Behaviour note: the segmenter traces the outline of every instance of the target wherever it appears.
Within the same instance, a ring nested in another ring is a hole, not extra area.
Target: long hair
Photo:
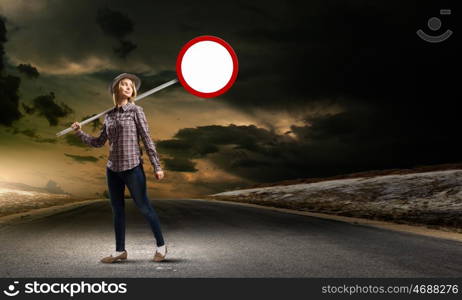
[[[126,79],[130,79],[132,90],[133,91],[131,96],[128,99],[129,102],[134,103],[137,96],[137,91],[134,82],[129,78],[121,78],[114,87],[112,95],[113,99],[114,106],[117,106],[117,100],[119,93],[120,84],[121,80]]]

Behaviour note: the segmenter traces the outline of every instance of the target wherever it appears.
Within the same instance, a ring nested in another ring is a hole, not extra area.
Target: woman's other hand
[[[81,129],[81,126],[79,122],[75,122],[70,126],[75,130],[73,131],[77,131]]]
[[[164,177],[164,173],[161,169],[160,171],[156,171],[155,173],[155,177],[159,180],[160,180]]]

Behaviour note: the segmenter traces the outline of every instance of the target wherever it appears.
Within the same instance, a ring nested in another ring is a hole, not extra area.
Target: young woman
[[[84,143],[93,147],[102,147],[109,139],[109,156],[106,168],[106,174],[109,193],[113,214],[113,218],[116,246],[116,251],[110,255],[101,259],[102,263],[111,263],[121,260],[127,259],[127,252],[125,248],[125,203],[124,196],[125,186],[127,186],[136,205],[147,220],[155,237],[157,247],[153,259],[157,262],[164,260],[167,252],[160,226],[158,217],[147,196],[146,185],[146,179],[143,167],[142,154],[139,144],[139,136],[142,140],[151,163],[154,167],[156,179],[161,180],[164,176],[155,145],[151,138],[147,121],[142,107],[136,105],[134,101],[141,83],[140,79],[133,74],[123,73],[114,78],[109,87],[114,103],[114,108],[105,115],[104,123],[99,136],[94,137],[82,131],[79,122],[73,122],[72,127]]]

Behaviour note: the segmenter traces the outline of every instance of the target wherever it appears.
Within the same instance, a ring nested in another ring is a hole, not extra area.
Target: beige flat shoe
[[[115,257],[111,255],[107,257],[102,258],[101,261],[101,262],[106,263],[113,263],[119,260],[126,260],[127,258],[127,251],[124,251],[123,253]]]
[[[156,252],[153,258],[153,261],[158,262],[160,262],[164,260],[166,256],[167,252],[167,245],[166,248],[165,255],[161,255],[160,253],[156,251]]]

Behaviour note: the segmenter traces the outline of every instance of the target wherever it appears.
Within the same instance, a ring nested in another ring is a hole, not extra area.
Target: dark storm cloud
[[[140,90],[142,92],[144,92],[158,86],[171,80],[177,78],[176,71],[172,70],[164,70],[153,75],[141,74],[139,76],[142,82],[142,84]],[[177,84],[170,87],[169,87],[168,91],[170,91],[170,92],[174,89],[182,89],[181,85]],[[162,96],[163,92],[167,92],[167,90],[163,90],[157,93]]]
[[[195,163],[188,159],[182,158],[176,158],[174,159],[164,159],[163,162],[165,163],[165,167],[167,170],[181,172],[195,172],[199,170],[195,168]]]
[[[70,134],[65,135],[65,142],[70,145],[73,146],[84,148],[88,147],[82,142],[81,138],[74,134],[70,133]]]
[[[72,113],[73,113],[73,109],[64,103],[55,103],[55,94],[51,91],[49,95],[43,95],[36,97],[33,101],[33,107],[34,111],[38,112],[38,114],[44,117],[48,120],[50,126],[54,126],[58,125],[59,118],[65,117]]]
[[[177,157],[184,157],[197,158],[202,157],[207,154],[217,152],[218,150],[217,146],[215,145],[213,141],[207,141],[211,143],[203,143],[199,140],[192,141],[186,138],[180,138],[178,139],[172,139],[159,141],[158,144],[161,149],[165,149],[168,153]],[[188,128],[187,129],[183,129],[180,131],[187,130],[196,130]],[[215,127],[214,125],[207,127]],[[177,137],[179,135],[174,135]]]
[[[99,159],[93,156],[86,156],[74,155],[66,153],[64,153],[64,155],[71,158],[75,161],[80,162],[78,163],[93,162],[97,162],[98,160]]]
[[[92,131],[96,131],[98,129],[102,128],[102,124],[100,118],[94,120],[90,123],[91,125]],[[97,114],[91,114],[93,115],[88,115],[82,118],[80,122],[81,122],[92,117],[96,115]],[[71,126],[72,123],[69,123],[68,126]]]
[[[63,189],[58,185],[58,183],[52,180],[49,180],[45,186],[45,188],[48,192],[56,194],[63,194],[65,193]]]
[[[35,112],[35,108],[24,103],[21,103],[24,110],[26,114],[30,114],[29,115],[34,113]]]
[[[104,33],[108,35],[117,39],[121,39],[133,31],[133,23],[128,16],[118,11],[105,7],[97,10],[97,16],[96,21]]]
[[[38,136],[36,132],[36,129],[26,129],[22,130],[19,130],[18,133],[20,133],[26,136],[33,138],[37,138]],[[14,133],[16,133],[15,131]]]
[[[176,71],[172,70],[165,70],[152,74],[131,72],[137,75],[141,80],[141,85],[138,94],[140,94],[171,80],[177,78]],[[95,78],[103,81],[109,84],[114,78],[120,74],[126,72],[123,70],[110,70],[112,71],[105,70],[107,71],[94,72],[91,76]],[[181,85],[177,84],[172,86],[168,89],[170,92],[175,89],[182,89]],[[162,94],[168,90],[163,90],[156,95],[162,95]]]
[[[0,107],[1,105],[0,114],[0,125],[11,126],[14,121],[19,120],[22,116],[19,110],[19,95],[18,95],[20,83],[20,78],[15,76],[10,75],[4,76],[0,73]]]
[[[57,143],[57,139],[55,138],[42,138],[38,137],[40,138],[36,138],[35,137],[34,142],[41,143],[48,143],[55,144]]]
[[[4,56],[5,52],[4,48],[4,44],[7,40],[7,32],[5,24],[5,19],[1,14],[0,17],[0,72],[3,70],[4,66]]]
[[[4,57],[5,53],[4,48],[4,44],[7,40],[7,31],[5,25],[5,20],[0,14],[0,107],[1,105],[0,114],[0,125],[11,126],[13,122],[23,117],[18,108],[19,104],[19,96],[18,94],[21,81],[19,77],[8,75],[3,75],[4,63]]]
[[[64,138],[65,143],[72,146],[83,148],[87,148],[88,146],[82,142],[81,138],[78,136],[73,132],[70,133],[65,135]],[[102,128],[102,125],[101,120],[97,119],[91,122],[91,127],[93,132],[97,130]],[[73,122],[67,122],[63,124],[66,127],[71,127],[71,126]],[[87,119],[95,115],[96,114],[94,114],[83,117],[82,120],[83,120]],[[99,158],[104,158],[104,156],[100,156]]]
[[[97,14],[96,21],[97,23],[105,34],[114,38],[121,44],[113,48],[115,53],[122,58],[126,58],[128,54],[138,47],[132,42],[125,39],[125,36],[133,32],[134,25],[130,18],[126,15],[121,12],[111,9],[107,7],[97,9]]]
[[[172,167],[174,171],[193,172],[187,168],[192,166],[192,159],[207,158],[220,168],[230,173],[255,182],[267,182],[308,177],[321,177],[354,172],[362,170],[393,168],[396,164],[411,165],[424,158],[426,150],[420,149],[424,154],[413,152],[397,155],[403,148],[418,147],[423,143],[417,139],[407,141],[405,136],[400,137],[397,125],[388,130],[378,125],[366,130],[362,124],[375,124],[370,118],[381,118],[377,121],[386,121],[389,117],[378,114],[371,115],[368,109],[328,116],[320,116],[306,119],[312,124],[304,126],[292,126],[291,131],[298,137],[295,139],[253,126],[205,126],[181,129],[172,139],[156,142],[160,152],[172,157],[166,164],[167,170],[176,163],[181,166],[187,166],[183,169]],[[387,135],[391,130],[396,131],[394,135]]]
[[[15,127],[11,128],[13,129],[6,130],[14,134],[22,134],[28,137],[33,141],[39,143],[50,143],[54,144],[58,142],[56,138],[43,138],[38,135],[36,129],[19,129]]]
[[[137,45],[136,45],[132,42],[124,40],[121,40],[119,45],[113,48],[114,52],[120,57],[125,59],[128,55],[131,52],[137,48]]]
[[[206,158],[228,172],[253,181],[261,182],[279,180],[286,178],[297,178],[309,174],[313,175],[323,173],[318,170],[309,169],[308,166],[316,160],[311,159],[309,153],[304,154],[308,148],[303,142],[297,142],[283,135],[278,135],[265,129],[259,128],[253,125],[247,126],[237,126],[232,124],[228,126],[203,126],[195,128],[184,128],[177,132],[173,139],[158,141],[157,146],[160,152],[168,154],[174,158],[166,160],[166,169],[187,172],[195,172],[191,159]]]
[[[2,108],[0,111],[0,124],[11,126],[13,122],[19,119],[23,116],[19,110],[19,97],[18,93],[21,81],[22,80],[18,77],[10,75],[4,76],[0,73],[0,104]],[[22,106],[27,115],[36,112],[45,117],[51,126],[57,126],[59,118],[64,117],[74,111],[64,103],[58,104],[54,101],[55,96],[53,92],[48,95],[40,96],[34,99],[32,107],[22,103]],[[37,78],[39,74],[36,68],[30,65],[20,64],[17,69],[31,78]],[[4,53],[3,48],[3,43],[7,41],[4,20],[0,16],[0,61],[3,61],[3,57]],[[25,135],[34,138],[40,142],[52,142],[48,139],[42,139],[38,136],[36,134],[34,130],[27,129],[19,132]],[[0,67],[0,72],[3,70],[3,62]]]
[[[36,68],[29,64],[19,64],[17,68],[19,71],[20,72],[24,74],[29,78],[34,79],[38,78],[40,74]]]

